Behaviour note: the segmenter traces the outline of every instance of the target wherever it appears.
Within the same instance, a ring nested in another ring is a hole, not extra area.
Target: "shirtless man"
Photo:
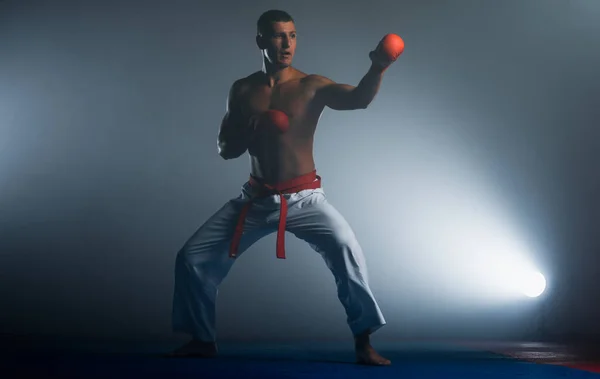
[[[378,354],[370,344],[370,335],[386,323],[369,287],[364,256],[352,230],[345,220],[327,200],[316,171],[313,156],[313,137],[320,116],[325,107],[336,110],[364,109],[371,103],[379,89],[384,72],[403,50],[397,45],[382,42],[370,53],[371,67],[357,86],[339,84],[323,76],[307,74],[291,66],[296,46],[295,21],[285,11],[271,10],[262,14],[258,21],[256,42],[263,55],[263,69],[234,82],[229,92],[227,110],[218,133],[218,153],[226,160],[238,158],[247,151],[250,158],[251,174],[238,197],[230,200],[200,227],[177,254],[173,308],[173,330],[190,334],[193,340],[170,354],[176,356],[212,357],[217,355],[215,313],[218,287],[237,258],[254,243],[268,234],[277,232],[277,258],[284,258],[284,235],[286,230],[305,241],[322,256],[335,278],[338,296],[346,312],[348,324],[354,337],[357,363],[371,365],[389,365],[390,361]]]

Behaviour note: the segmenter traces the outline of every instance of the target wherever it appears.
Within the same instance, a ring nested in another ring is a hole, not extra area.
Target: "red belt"
[[[251,175],[249,182],[252,187],[256,190],[256,194],[245,204],[240,213],[233,238],[230,246],[229,257],[236,258],[239,245],[243,232],[244,224],[247,214],[256,198],[264,197],[276,194],[280,196],[281,203],[279,224],[277,236],[277,245],[276,256],[280,259],[285,259],[285,244],[284,239],[286,226],[287,210],[287,201],[283,194],[295,193],[303,190],[321,188],[321,178],[317,175],[316,170],[307,174],[273,185],[258,182],[259,180]]]

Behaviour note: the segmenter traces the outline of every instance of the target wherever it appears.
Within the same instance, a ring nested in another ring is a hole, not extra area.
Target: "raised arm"
[[[335,110],[346,110],[365,109],[372,102],[379,90],[383,75],[383,71],[373,64],[366,74],[361,80],[357,86],[346,84],[337,83],[330,79],[323,77],[319,77],[320,84],[316,96],[323,105]]]
[[[251,123],[248,118],[243,113],[241,106],[241,98],[240,93],[241,85],[241,81],[237,81],[231,86],[227,101],[226,112],[219,129],[217,145],[219,155],[224,159],[234,159],[239,157],[247,150],[252,133]]]
[[[372,102],[379,90],[384,72],[397,59],[404,49],[404,42],[400,37],[394,34],[387,34],[379,43],[375,49],[368,54],[372,62],[368,71],[357,86],[336,83],[328,78],[319,77],[320,85],[317,91],[317,96],[323,105],[335,110],[342,110],[365,109]]]

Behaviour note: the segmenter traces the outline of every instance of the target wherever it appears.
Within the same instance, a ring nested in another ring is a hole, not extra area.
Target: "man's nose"
[[[282,43],[282,47],[286,48],[290,46],[290,41],[289,37],[284,37]]]

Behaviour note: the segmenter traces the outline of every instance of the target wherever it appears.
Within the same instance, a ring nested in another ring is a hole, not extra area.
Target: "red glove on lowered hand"
[[[377,65],[383,72],[401,55],[404,50],[404,42],[400,36],[391,33],[385,35],[374,50],[370,52],[369,56],[373,63]]]

